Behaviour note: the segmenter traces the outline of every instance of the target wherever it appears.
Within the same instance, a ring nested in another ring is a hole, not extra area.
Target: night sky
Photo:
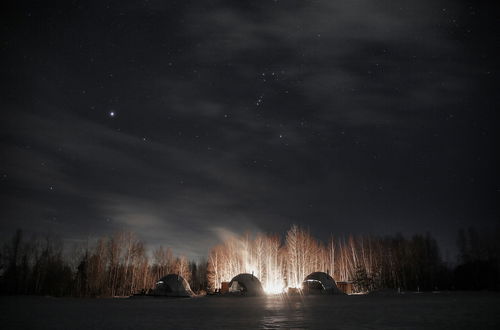
[[[161,244],[194,258],[204,255],[224,232],[260,231],[282,233],[292,224],[299,224],[321,239],[348,233],[406,234],[431,232],[442,243],[443,253],[452,251],[458,228],[499,224],[498,104],[499,11],[488,1],[252,1],[150,1],[33,1],[2,9],[1,26],[0,227],[1,239],[9,238],[17,227],[33,233],[58,235],[68,242],[79,242],[123,230],[135,232],[151,247]]]

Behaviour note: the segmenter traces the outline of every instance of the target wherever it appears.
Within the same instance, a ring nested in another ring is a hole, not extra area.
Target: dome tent
[[[153,291],[153,295],[156,296],[183,297],[190,297],[194,295],[188,283],[182,276],[175,274],[170,274],[163,277],[156,283],[156,287]]]
[[[262,295],[264,292],[261,283],[257,277],[252,274],[243,273],[236,276],[230,281],[229,286],[229,293],[236,293],[246,295]]]
[[[307,276],[304,280],[302,284],[303,291],[306,293],[317,294],[344,294],[337,286],[334,280],[331,276],[326,273],[322,272],[313,272]]]

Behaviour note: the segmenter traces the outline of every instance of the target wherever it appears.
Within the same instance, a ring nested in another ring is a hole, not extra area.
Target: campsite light
[[[285,290],[284,286],[281,284],[276,283],[275,285],[271,284],[267,285],[263,288],[265,293],[268,294],[279,294],[284,292]]]

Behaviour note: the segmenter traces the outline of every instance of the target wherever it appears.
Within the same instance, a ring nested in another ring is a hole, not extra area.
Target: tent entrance
[[[321,291],[325,290],[325,288],[321,282],[322,281],[311,279],[309,279],[303,282],[303,288],[304,290],[317,291]]]
[[[235,292],[244,293],[248,291],[244,283],[236,281],[233,281],[230,287],[229,288],[229,292]]]

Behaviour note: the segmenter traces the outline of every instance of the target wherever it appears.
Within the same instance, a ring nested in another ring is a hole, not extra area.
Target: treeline
[[[498,227],[488,231],[478,231],[473,228],[459,231],[457,240],[459,252],[459,263],[453,272],[454,284],[455,288],[459,289],[480,290],[485,289],[500,290],[500,228]]]
[[[284,288],[293,287],[300,287],[303,280],[308,274],[317,271],[327,272],[337,281],[352,281],[358,291],[367,291],[385,288],[393,288],[407,290],[431,290],[449,288],[451,284],[450,272],[441,259],[437,242],[429,235],[416,235],[408,239],[400,235],[389,237],[366,236],[332,237],[326,244],[312,237],[309,232],[293,225],[282,242],[279,237],[260,234],[255,236],[229,237],[221,244],[212,248],[209,254],[208,282],[211,289],[219,288],[222,282],[230,281],[233,275],[244,272],[253,273],[260,279],[266,291],[280,291]]]
[[[328,272],[337,281],[352,281],[357,291],[369,291],[386,288],[417,291],[434,290],[465,289],[478,290],[483,289],[498,290],[500,281],[500,230],[480,232],[473,229],[461,230],[457,238],[459,253],[457,263],[451,266],[442,260],[437,242],[430,234],[413,236],[408,238],[401,235],[389,236],[361,236],[333,237],[327,242],[318,241],[308,231],[293,225],[284,237],[262,234],[227,237],[223,242],[210,250],[207,261],[193,262],[182,256],[175,256],[169,248],[160,247],[152,251],[147,251],[143,242],[131,233],[121,233],[100,238],[92,246],[81,248],[69,255],[59,239],[33,237],[26,239],[20,229],[0,251],[0,292],[4,294],[25,294],[90,297],[115,296],[126,296],[151,290],[162,276],[173,273],[183,276],[195,292],[214,291],[220,288],[222,283],[243,272],[252,273],[259,278],[267,292],[279,292],[288,287],[299,287],[305,276],[314,271]]]
[[[175,257],[170,249],[161,247],[153,251],[149,256],[142,242],[132,233],[121,233],[101,238],[97,242],[92,248],[86,248],[74,253],[73,257],[63,257],[63,247],[58,239],[50,238],[41,239],[34,236],[28,240],[24,239],[22,231],[18,230],[10,243],[5,245],[0,256],[0,289],[2,293],[13,294],[27,294],[61,296],[97,297],[104,296],[126,296],[136,293],[145,292],[153,288],[158,279],[167,274],[176,273],[188,280],[193,290],[197,293],[207,287],[206,280],[206,262],[197,263],[188,261],[184,256]]]

